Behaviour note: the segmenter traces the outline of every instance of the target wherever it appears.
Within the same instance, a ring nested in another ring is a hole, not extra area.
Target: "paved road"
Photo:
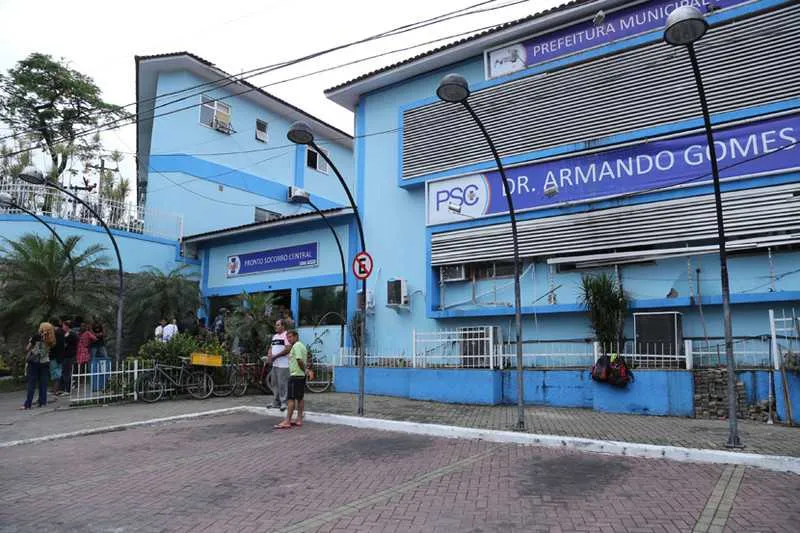
[[[795,531],[800,519],[800,476],[719,465],[702,465],[608,456],[466,440],[443,439],[308,423],[302,429],[272,430],[275,418],[240,413],[0,449],[0,532],[76,531],[95,532],[321,532],[479,532],[594,531],[598,532]]]
[[[536,433],[707,449],[723,449],[727,438],[728,425],[726,420],[699,420],[684,418],[613,414],[580,409],[529,406],[526,410],[528,431]],[[24,412],[15,409],[22,402],[20,393],[0,393],[0,443],[9,441],[123,423],[241,405],[265,406],[271,397],[258,395],[235,398],[163,401],[156,404],[141,403],[70,409],[63,399],[48,407]],[[480,428],[507,430],[516,422],[516,406],[480,406],[437,403],[367,395],[366,412],[369,417]],[[745,452],[800,457],[800,429],[741,420],[739,425]],[[308,409],[312,411],[354,415],[356,410],[356,396],[349,393],[307,394]]]

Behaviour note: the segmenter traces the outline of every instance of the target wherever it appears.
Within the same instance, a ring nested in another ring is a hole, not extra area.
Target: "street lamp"
[[[524,384],[522,335],[520,272],[520,264],[517,225],[515,212],[511,192],[506,174],[497,150],[485,127],[469,103],[468,99],[470,92],[467,80],[459,74],[449,74],[441,80],[436,91],[437,96],[443,101],[453,103],[461,103],[471,116],[481,131],[492,152],[501,177],[510,215],[513,241],[514,263],[515,322],[516,330],[517,395],[518,420],[515,429],[519,431],[525,431],[524,400]]]
[[[45,226],[62,247],[66,256],[70,266],[73,292],[75,291],[76,279],[74,264],[69,250],[54,228],[33,212],[15,202],[11,194],[3,191],[0,195],[0,207],[16,209],[32,217]]]
[[[346,267],[342,245],[338,235],[333,226],[321,210],[314,204],[309,195],[305,194],[294,194],[288,198],[291,203],[303,204],[308,205],[317,213],[329,228],[333,235],[339,252],[342,274],[343,304],[343,308],[340,317],[342,321],[340,339],[340,354],[343,354],[344,345],[345,327],[344,322],[346,313],[344,299],[346,292]]]
[[[720,183],[717,158],[708,106],[699,66],[693,44],[704,36],[708,28],[708,24],[701,12],[692,6],[683,6],[674,10],[667,19],[663,36],[665,42],[674,46],[686,46],[691,62],[703,116],[713,180],[719,248],[726,361],[727,365],[727,379],[729,434],[726,448],[742,448],[737,429],[735,364],[733,351],[729,280]]]
[[[116,357],[118,361],[121,355],[122,343],[123,310],[124,294],[124,279],[123,264],[121,256],[116,240],[108,227],[99,214],[88,204],[73,193],[62,187],[57,183],[46,179],[38,169],[32,166],[29,166],[24,168],[18,177],[29,184],[47,186],[52,187],[69,196],[84,206],[99,222],[107,233],[111,241],[116,254],[118,265],[118,300],[116,320]]]
[[[333,170],[346,194],[354,213],[359,233],[361,245],[361,251],[366,251],[365,238],[361,218],[356,204],[346,182],[337,168],[326,153],[316,145],[311,127],[305,122],[299,121],[292,124],[286,137],[293,143],[312,147],[326,162]],[[358,410],[359,415],[364,415],[365,377],[365,366],[366,350],[365,329],[367,290],[366,277],[362,282],[362,288],[364,299],[364,304],[360,329],[359,385]]]

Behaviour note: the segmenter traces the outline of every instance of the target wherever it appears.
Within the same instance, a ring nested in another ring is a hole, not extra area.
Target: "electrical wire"
[[[497,10],[527,2],[531,0],[515,0],[502,5],[480,9],[474,9],[495,2],[499,0],[487,0],[460,9],[430,18],[401,26],[361,39],[349,42],[293,59],[244,71],[238,75],[228,75],[216,80],[200,84],[126,104],[116,109],[124,109],[141,103],[182,93],[199,88],[205,87],[209,88],[221,82],[227,82],[220,86],[212,87],[217,89],[241,82],[251,78],[294,65],[354,46],[381,39],[395,36],[465,16]],[[186,96],[155,106],[154,109],[170,105],[203,94],[201,92]],[[37,133],[38,129],[31,129],[25,132],[20,132],[4,137],[0,137],[0,141],[28,133]],[[491,26],[458,34],[459,36],[498,26],[496,24]],[[104,125],[104,127],[121,122],[125,118],[118,118]],[[114,110],[102,110],[98,113],[109,115],[117,112]],[[90,134],[95,130],[79,133],[78,137]],[[414,48],[432,43],[428,42],[415,45],[409,48]],[[241,95],[256,89],[251,89],[228,97]],[[447,36],[433,41],[433,43],[453,37]],[[395,53],[405,49],[389,52]],[[64,142],[64,138],[56,142]]]

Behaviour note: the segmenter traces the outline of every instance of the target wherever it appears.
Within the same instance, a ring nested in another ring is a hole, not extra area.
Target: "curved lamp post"
[[[312,147],[326,162],[333,170],[346,194],[354,213],[358,228],[361,246],[361,251],[366,251],[364,234],[361,217],[348,185],[337,168],[325,152],[316,145],[313,132],[307,123],[299,121],[292,124],[286,137],[293,143]],[[361,332],[360,337],[359,380],[358,414],[364,416],[365,378],[365,363],[366,353],[365,328],[367,293],[367,283],[365,278],[362,282],[362,288],[364,299],[364,306],[360,328]]]
[[[701,12],[692,6],[683,6],[674,10],[669,16],[666,22],[663,37],[665,42],[674,46],[685,46],[688,52],[692,67],[702,111],[709,152],[713,181],[719,249],[726,361],[727,365],[727,379],[729,436],[725,447],[734,448],[742,447],[738,434],[736,410],[735,373],[735,363],[733,353],[731,313],[730,308],[730,292],[720,182],[717,158],[708,106],[699,66],[693,44],[704,36],[708,28],[708,24]]]
[[[525,431],[523,363],[520,273],[520,264],[517,225],[512,196],[504,168],[496,148],[484,125],[468,102],[470,92],[467,80],[459,74],[449,74],[441,80],[436,91],[437,96],[443,101],[453,103],[462,104],[479,128],[491,150],[501,176],[510,215],[513,242],[514,264],[515,323],[516,329],[517,402],[518,418],[515,429],[519,431]]]
[[[342,275],[343,303],[342,314],[337,313],[341,318],[342,322],[341,326],[340,343],[340,354],[343,353],[344,346],[345,326],[344,326],[346,311],[344,308],[345,304],[344,299],[346,288],[346,267],[342,245],[338,235],[333,226],[324,214],[312,201],[310,197],[299,195],[292,197],[290,202],[309,205],[321,218],[332,232],[339,252],[341,265]],[[332,313],[326,313],[323,317]]]
[[[76,286],[76,276],[73,261],[69,250],[65,243],[60,237],[53,227],[33,212],[27,209],[20,204],[15,202],[11,194],[4,192],[0,194],[0,207],[5,207],[18,210],[32,217],[46,227],[57,241],[59,242],[63,249],[70,266],[72,282],[73,293]]]
[[[69,196],[84,206],[99,222],[107,233],[111,241],[116,254],[118,265],[118,293],[117,298],[118,302],[116,320],[116,359],[119,360],[121,355],[122,343],[123,308],[124,296],[124,281],[123,264],[121,256],[116,240],[107,225],[98,213],[89,205],[73,193],[63,188],[58,184],[47,180],[39,170],[34,167],[28,166],[20,173],[19,178],[30,184],[39,185],[52,187]]]

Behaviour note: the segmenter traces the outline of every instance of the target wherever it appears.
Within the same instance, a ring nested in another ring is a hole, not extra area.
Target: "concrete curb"
[[[70,432],[5,442],[0,443],[0,448],[4,448],[23,445],[77,437],[111,432],[120,431],[130,428],[145,426],[174,421],[227,414],[241,411],[244,406],[238,406],[230,408],[224,408],[159,418],[113,425]]]
[[[437,437],[474,439],[502,443],[508,443],[557,448],[612,455],[660,459],[668,459],[674,461],[740,465],[781,472],[800,474],[800,458],[787,456],[778,456],[716,450],[699,449],[626,442],[600,440],[552,435],[535,434],[420,423],[367,418],[353,416],[308,412],[304,415],[307,420],[320,423],[345,425],[353,427],[410,433]],[[244,410],[257,414],[280,415],[266,408],[253,406],[243,406]]]

